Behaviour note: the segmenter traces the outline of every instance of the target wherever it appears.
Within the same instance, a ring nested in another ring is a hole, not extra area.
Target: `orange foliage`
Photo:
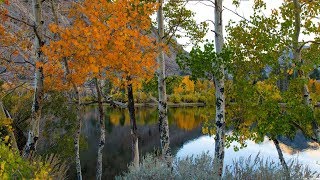
[[[45,82],[46,86],[50,85],[49,89],[66,89],[70,88],[70,82],[81,85],[87,80],[95,77],[108,78],[115,82],[124,82],[137,83],[144,78],[151,78],[156,68],[156,64],[155,60],[158,48],[155,43],[156,40],[145,34],[151,29],[151,22],[150,15],[158,8],[155,3],[142,2],[139,0],[117,0],[112,2],[96,0],[88,0],[80,4],[76,4],[70,13],[70,18],[74,19],[72,26],[66,28],[55,25],[50,25],[50,30],[59,35],[60,40],[55,42],[51,42],[50,45],[43,48],[43,52],[48,56],[48,63],[44,64]],[[67,78],[63,78],[64,71],[63,60],[66,57],[70,73]]]
[[[179,87],[174,88],[174,92],[175,94],[186,93],[193,93],[195,89],[195,86],[194,81],[190,80],[189,76],[185,76],[182,81],[181,85],[177,86]]]

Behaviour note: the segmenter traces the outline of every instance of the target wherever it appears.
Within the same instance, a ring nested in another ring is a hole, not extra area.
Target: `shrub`
[[[169,101],[173,103],[180,103],[181,101],[181,96],[178,94],[173,94],[169,96]]]
[[[112,94],[112,98],[114,101],[127,102],[127,98],[125,93],[120,92],[116,92],[118,93]]]
[[[269,159],[264,160],[259,154],[253,159],[251,155],[246,159],[242,158],[233,161],[233,164],[226,167],[224,177],[225,180],[234,179],[240,180],[245,179],[276,179],[278,180],[285,179],[284,171],[280,163],[277,163]],[[288,164],[291,179],[308,179],[319,178],[320,176],[319,172],[315,172],[310,170],[307,166],[301,165],[298,161],[290,160]]]
[[[59,160],[54,156],[48,156],[45,160],[41,160],[41,158],[36,158],[32,161],[25,160],[20,156],[18,151],[14,151],[4,144],[5,143],[0,142],[0,155],[1,159],[0,166],[0,179],[54,179],[52,178],[59,179],[66,179],[67,166]]]
[[[157,180],[168,179],[172,179],[172,174],[170,168],[168,168],[166,163],[158,158],[151,155],[146,155],[143,160],[143,161],[140,165],[140,169],[136,169],[132,166],[129,166],[129,171],[123,174],[125,175],[114,178],[117,180],[129,180],[148,179]]]
[[[173,170],[168,168],[167,164],[157,157],[148,155],[143,159],[139,169],[135,169],[131,166],[129,167],[129,171],[124,173],[123,176],[116,177],[116,179],[128,179],[132,180],[139,179],[151,179],[155,180],[166,179],[187,180],[200,179],[212,179],[213,175],[213,158],[207,152],[201,155],[193,157],[193,156],[180,159],[175,159],[173,162]],[[228,180],[234,179],[238,180],[247,179],[275,179],[280,180],[285,178],[281,164],[268,160],[261,159],[259,154],[254,158],[250,157],[246,158],[241,158],[238,160],[234,160],[232,165],[226,167],[224,173],[223,179]],[[306,166],[302,165],[297,161],[291,161],[289,164],[289,168],[292,179],[307,179],[320,177],[318,172],[313,172]]]
[[[135,92],[134,95],[134,99],[136,103],[146,103],[150,101],[149,96],[149,95],[144,92]]]
[[[182,101],[186,103],[193,103],[197,102],[197,98],[195,94],[186,94],[188,95],[183,95],[182,97]]]

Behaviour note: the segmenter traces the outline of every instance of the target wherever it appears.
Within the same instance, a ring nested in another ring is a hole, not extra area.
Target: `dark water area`
[[[168,114],[170,129],[170,140],[173,156],[180,158],[193,155],[198,155],[204,152],[208,152],[212,156],[214,152],[214,137],[206,136],[201,133],[201,126],[204,120],[209,118],[213,118],[213,109],[208,107],[190,107],[186,108],[169,108]],[[112,109],[106,107],[106,142],[103,155],[103,175],[104,179],[112,179],[126,170],[131,160],[131,143],[129,114],[127,109]],[[99,136],[98,111],[96,107],[92,107],[86,110],[82,129],[82,133],[88,146],[80,152],[82,167],[83,179],[95,179],[97,150]],[[139,145],[140,159],[147,153],[154,153],[160,144],[157,117],[157,108],[136,108],[136,114],[139,136]],[[320,148],[311,143],[306,141],[300,134],[292,141],[282,139],[281,147],[284,153],[284,157],[288,160],[294,158],[305,164],[309,165],[311,169],[317,170],[320,169]],[[232,147],[226,150],[225,164],[228,165],[232,164],[232,160],[241,157],[246,157],[260,153],[262,157],[270,158],[277,162],[277,152],[272,142],[266,138],[263,143],[257,144],[248,140],[248,147],[239,151],[235,152]],[[75,167],[70,167],[69,179],[75,179]]]

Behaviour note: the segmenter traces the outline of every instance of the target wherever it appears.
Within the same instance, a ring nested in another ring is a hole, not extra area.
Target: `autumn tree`
[[[130,113],[133,155],[133,162],[138,168],[139,164],[138,137],[134,110],[132,85],[142,80],[141,79],[148,78],[152,74],[155,67],[155,58],[157,54],[155,49],[154,40],[147,34],[151,26],[150,16],[156,8],[156,4],[141,2],[137,0],[125,0],[113,2],[87,1],[76,5],[70,14],[74,19],[72,26],[68,27],[51,26],[51,30],[55,33],[59,34],[60,40],[55,42],[51,42],[49,46],[45,48],[45,52],[49,57],[49,62],[45,64],[46,81],[53,88],[67,89],[71,87],[77,87],[82,85],[90,79],[94,79],[98,97],[99,110],[100,136],[98,152],[97,169],[97,179],[101,179],[102,175],[102,150],[105,142],[104,115],[102,104],[104,97],[101,91],[100,81],[107,78],[117,83],[119,78],[123,79],[128,90],[128,108]],[[78,178],[81,178],[81,168],[79,159],[77,158],[79,162],[79,168],[77,168]],[[66,78],[61,77],[67,72]]]

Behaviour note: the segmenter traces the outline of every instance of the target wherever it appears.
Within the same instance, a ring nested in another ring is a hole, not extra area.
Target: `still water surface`
[[[201,124],[206,119],[212,117],[212,109],[207,107],[190,107],[188,108],[169,108],[168,115],[169,119],[171,148],[174,155],[181,158],[192,155],[197,155],[206,152],[213,155],[214,151],[214,138],[201,134]],[[130,125],[129,115],[126,109],[114,109],[106,108],[106,128],[107,132],[103,158],[103,173],[104,179],[112,179],[116,176],[127,170],[127,166],[131,159],[131,148]],[[98,117],[98,112],[97,108],[93,107],[86,110],[82,133],[87,142],[88,147],[81,152],[81,160],[84,179],[95,179],[95,173],[97,150],[99,131],[97,119]],[[157,120],[157,110],[154,108],[136,108],[136,113],[139,136],[139,148],[140,154],[152,153],[155,149],[159,147],[159,136]],[[320,148],[308,142],[302,136],[297,136],[294,141],[282,140],[281,147],[284,153],[284,157],[288,160],[294,158],[316,170],[320,170]],[[260,152],[262,157],[269,158],[277,162],[277,152],[273,143],[266,138],[264,142],[260,144],[256,144],[250,141],[248,143],[248,147],[239,151],[235,152],[232,147],[226,150],[225,163],[227,165],[231,164],[233,159],[255,155]],[[74,179],[75,173],[70,173],[69,178]]]

